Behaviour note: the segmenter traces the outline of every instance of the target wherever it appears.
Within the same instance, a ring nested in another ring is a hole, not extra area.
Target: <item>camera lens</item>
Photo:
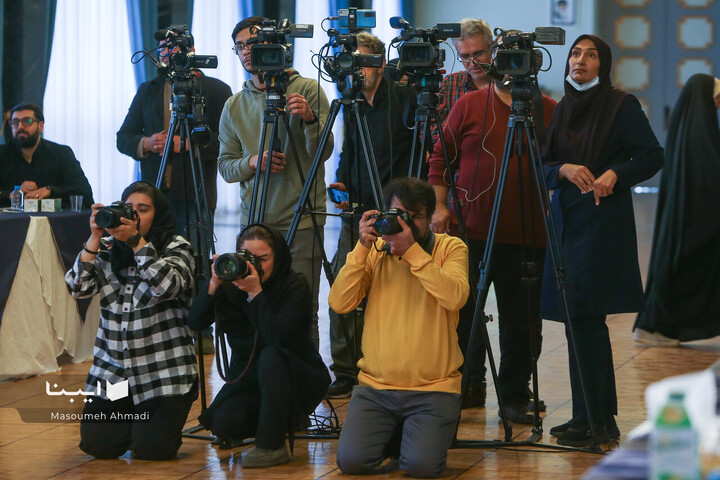
[[[336,60],[337,64],[341,70],[351,70],[355,65],[355,59],[353,54],[349,52],[342,52],[337,55]]]
[[[389,235],[401,232],[402,229],[398,221],[396,216],[382,216],[377,219],[374,225],[375,230],[381,235]]]
[[[112,207],[103,207],[98,210],[95,216],[95,222],[98,227],[103,229],[110,228],[114,228],[120,225],[120,219],[117,213],[113,211]]]
[[[215,261],[214,266],[215,272],[218,278],[224,281],[230,281],[247,276],[249,272],[245,258],[237,253],[226,253],[219,256]]]

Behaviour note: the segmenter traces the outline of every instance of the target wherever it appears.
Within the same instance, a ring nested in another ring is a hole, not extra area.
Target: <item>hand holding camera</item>
[[[393,255],[400,256],[404,255],[407,250],[416,242],[412,229],[408,223],[412,221],[407,215],[398,215],[396,218],[397,223],[401,229],[398,233],[396,228],[392,230],[392,233],[385,233],[382,237],[390,247],[390,251]]]
[[[227,253],[220,255],[214,255],[214,261],[212,267],[212,278],[208,292],[212,295],[222,281],[226,281],[231,283],[248,294],[250,299],[254,298],[262,289],[261,280],[263,272],[260,258],[245,249],[241,249],[236,253]]]
[[[365,212],[364,212],[359,223],[359,239],[362,245],[366,248],[371,248],[372,244],[375,243],[380,235],[375,229],[375,225],[376,217],[379,212],[376,210],[370,210]]]

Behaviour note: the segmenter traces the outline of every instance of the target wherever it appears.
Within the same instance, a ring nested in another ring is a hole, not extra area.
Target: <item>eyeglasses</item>
[[[21,119],[15,118],[10,121],[12,128],[18,128],[21,123],[25,126],[28,127],[32,125],[37,121],[37,120],[31,117],[25,117]]]
[[[248,52],[251,50],[252,46],[256,41],[255,39],[251,39],[246,43],[238,42],[232,47],[232,51],[237,55],[239,56],[244,50],[244,52]]]
[[[457,56],[458,60],[463,63],[471,63],[482,58],[492,51],[490,47],[486,49],[472,54],[461,54]]]

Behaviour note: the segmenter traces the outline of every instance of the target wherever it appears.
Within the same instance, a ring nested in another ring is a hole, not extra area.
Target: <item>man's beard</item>
[[[34,134],[28,134],[28,137],[20,138],[14,135],[13,140],[18,147],[22,148],[26,148],[35,146],[38,141],[40,134],[39,130],[36,130]]]
[[[372,76],[366,76],[364,80],[364,91],[368,92],[369,91],[373,90],[379,81],[380,75],[376,74]]]

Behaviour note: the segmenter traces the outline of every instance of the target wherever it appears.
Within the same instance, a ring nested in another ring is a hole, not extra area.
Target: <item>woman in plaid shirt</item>
[[[148,182],[135,182],[125,189],[121,200],[134,209],[135,219],[120,218],[120,226],[104,229],[112,236],[102,238],[103,230],[96,223],[96,216],[102,204],[93,204],[90,220],[91,234],[72,268],[65,276],[73,298],[87,298],[100,293],[101,321],[94,348],[94,358],[84,390],[97,392],[88,399],[81,418],[81,450],[97,458],[116,458],[131,449],[135,458],[158,460],[173,458],[182,443],[181,432],[192,404],[197,397],[197,367],[191,333],[185,322],[194,287],[192,247],[183,237],[174,234],[174,222],[167,200],[159,190]]]

